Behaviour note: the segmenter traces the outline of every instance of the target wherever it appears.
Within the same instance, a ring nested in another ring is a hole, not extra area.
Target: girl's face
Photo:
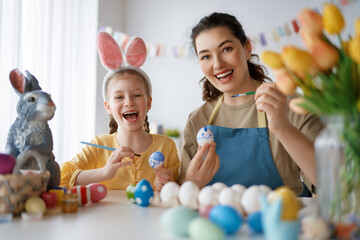
[[[107,113],[112,115],[118,124],[120,128],[125,130],[132,131],[143,130],[144,121],[148,110],[150,110],[151,106],[152,98],[148,96],[146,91],[145,84],[142,78],[136,74],[128,73],[123,74],[125,75],[115,75],[108,84],[107,89],[108,97],[105,103],[105,108]]]
[[[239,40],[232,33],[228,27],[222,26],[220,27],[216,27],[202,32],[196,37],[195,41],[200,68],[207,78],[217,89],[226,94],[232,94],[232,95],[240,93],[243,87],[252,82],[249,74],[247,61],[251,56],[251,47],[248,41],[244,47]]]

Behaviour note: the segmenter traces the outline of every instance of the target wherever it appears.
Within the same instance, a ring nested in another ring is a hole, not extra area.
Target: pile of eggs
[[[234,234],[240,229],[246,216],[246,222],[252,231],[257,232],[262,232],[261,219],[261,212],[259,200],[262,195],[266,196],[273,191],[268,186],[262,185],[255,185],[248,188],[242,185],[238,184],[229,187],[223,183],[218,182],[200,189],[195,183],[188,181],[180,186],[174,182],[170,182],[164,185],[160,193],[161,204],[166,207],[172,207],[165,212],[161,218],[161,223],[165,229],[179,236],[189,235],[194,239],[210,239],[223,239],[224,236]]]

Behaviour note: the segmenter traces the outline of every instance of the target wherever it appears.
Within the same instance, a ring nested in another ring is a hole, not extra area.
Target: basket
[[[26,200],[32,196],[40,196],[41,193],[46,191],[48,182],[50,178],[50,173],[46,169],[44,156],[40,155],[37,151],[30,150],[18,156],[14,169],[12,174],[0,175],[0,213],[9,213],[18,214],[24,210]],[[29,158],[34,158],[37,162],[40,172],[41,173],[29,175],[24,175],[20,174],[20,168]]]

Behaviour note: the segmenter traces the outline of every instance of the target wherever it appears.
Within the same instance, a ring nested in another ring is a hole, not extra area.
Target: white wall
[[[99,0],[100,7],[99,21],[127,34],[140,36],[146,41],[169,46],[190,44],[189,34],[192,27],[204,16],[216,11],[229,13],[235,15],[244,27],[245,33],[249,36],[254,36],[264,32],[269,39],[266,49],[280,51],[282,46],[289,44],[302,45],[298,35],[293,34],[289,37],[283,37],[278,44],[271,38],[271,31],[275,28],[291,21],[304,7],[315,8],[322,12],[322,0],[276,0],[272,1],[264,0],[171,0],[125,0],[120,2],[113,0]],[[163,124],[165,128],[177,127],[182,131],[189,113],[202,104],[201,95],[201,89],[198,82],[203,77],[196,59],[181,58],[173,58],[170,53],[163,57],[148,57],[143,67],[150,77],[153,85],[153,106],[149,113],[149,121]],[[348,23],[344,32],[354,33],[353,21],[359,15],[360,1],[354,1],[347,6],[341,7],[340,2],[333,0],[340,6]],[[107,117],[105,123],[101,124],[99,116],[96,133],[99,134],[107,131]],[[256,44],[255,53],[260,54],[265,49]],[[102,99],[98,96],[99,105],[99,115],[103,110]],[[101,83],[104,72],[99,71],[99,80]],[[107,18],[107,22],[102,22],[105,17]]]

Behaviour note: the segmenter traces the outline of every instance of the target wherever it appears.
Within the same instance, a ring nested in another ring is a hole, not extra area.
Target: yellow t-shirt
[[[147,180],[153,185],[156,176],[153,169],[149,165],[148,160],[151,154],[156,151],[160,151],[165,155],[164,166],[172,172],[175,181],[177,180],[179,173],[179,167],[180,163],[178,158],[176,145],[171,138],[163,135],[151,134],[153,140],[151,145],[144,153],[139,153],[140,157],[135,156],[134,160],[134,164],[129,165],[118,169],[113,179],[100,182],[103,184],[109,189],[125,190],[128,185],[136,183],[143,179]],[[73,187],[78,174],[83,170],[100,168],[104,167],[112,151],[87,145],[82,150],[76,157],[71,160],[66,162],[61,165],[61,182],[59,186],[69,188]],[[119,146],[116,140],[116,133],[114,133],[95,137],[91,142],[92,143],[118,149]]]

